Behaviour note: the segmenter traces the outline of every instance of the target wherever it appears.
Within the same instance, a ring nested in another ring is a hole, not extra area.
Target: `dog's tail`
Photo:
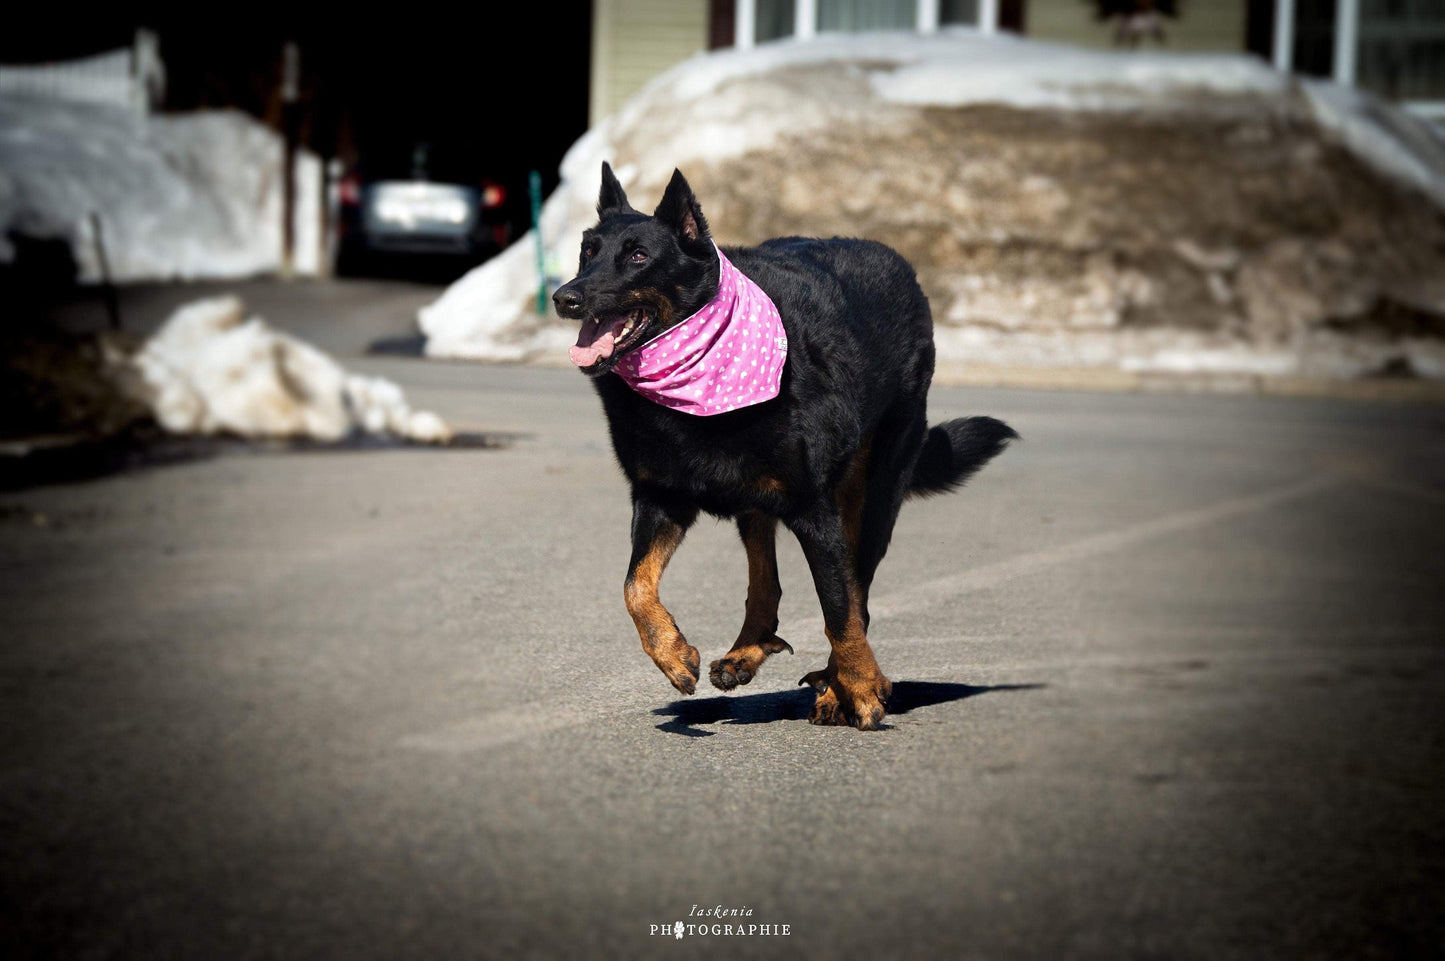
[[[914,471],[909,491],[910,496],[927,496],[951,491],[957,488],[1020,435],[999,420],[984,415],[957,419],[932,427],[928,432]]]

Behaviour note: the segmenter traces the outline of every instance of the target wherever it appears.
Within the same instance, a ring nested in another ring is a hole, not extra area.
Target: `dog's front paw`
[[[783,639],[773,636],[758,642],[735,648],[722,658],[710,664],[710,679],[713,685],[721,690],[727,691],[749,682],[757,674],[767,657],[785,650],[793,654],[792,646]]]
[[[700,676],[700,654],[698,649],[684,642],[675,647],[665,655],[654,658],[658,666],[674,687],[680,692],[686,695],[693,695],[696,690],[696,683]]]
[[[830,690],[836,691],[841,711],[845,718],[844,722],[863,730],[875,730],[879,728],[886,713],[886,704],[891,692],[891,683],[888,678],[879,673],[869,677],[854,679],[839,677],[830,686]]]
[[[819,693],[810,712],[809,721],[814,724],[839,726],[850,725],[862,730],[877,730],[886,714],[886,703],[891,691],[891,682],[881,674],[849,683],[824,671],[814,671],[805,676],[799,683],[812,685]]]

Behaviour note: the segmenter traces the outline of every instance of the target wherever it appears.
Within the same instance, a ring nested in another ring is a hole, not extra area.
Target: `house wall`
[[[652,78],[677,63],[709,47],[709,0],[593,0],[593,38],[589,125],[595,126]]]
[[[594,0],[589,125],[595,126],[652,78],[680,61],[709,48],[710,0]],[[1247,0],[1185,0],[1179,19],[1165,21],[1169,50],[1246,50]],[[1024,31],[1030,38],[1093,47],[1113,46],[1113,25],[1095,20],[1092,5],[1076,0],[1025,0]],[[945,23],[974,8],[970,0],[940,0]]]

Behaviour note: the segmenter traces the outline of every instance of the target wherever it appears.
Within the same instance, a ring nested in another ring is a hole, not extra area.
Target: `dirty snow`
[[[388,434],[425,443],[445,443],[453,437],[450,428],[436,414],[411,409],[399,387],[388,379],[350,374],[324,352],[288,334],[276,330],[257,317],[246,318],[243,303],[233,295],[195,301],[177,310],[131,360],[144,385],[143,394],[159,424],[175,433],[229,434],[247,437],[302,437],[333,442],[353,433]]]
[[[189,114],[141,116],[134,111],[107,105],[3,95],[0,99],[0,263],[13,260],[16,250],[6,235],[12,231],[39,238],[68,239],[83,282],[100,280],[101,272],[90,215],[97,213],[112,278],[124,281],[242,277],[277,270],[280,264],[282,237],[281,137],[240,111],[201,111]],[[320,266],[320,160],[304,150],[297,157],[296,272],[314,275]]]
[[[1445,209],[1445,143],[1440,128],[1423,117],[1398,109],[1366,92],[1324,81],[1301,78],[1299,82],[1318,124],[1336,135],[1340,141],[1364,161],[1383,173],[1415,187],[1428,195],[1441,207]]]
[[[575,143],[562,162],[562,183],[543,207],[542,230],[556,282],[572,275],[580,232],[594,222],[600,163],[608,159],[639,208],[655,203],[675,165],[687,172],[720,242],[749,243],[784,234],[869,236],[895,246],[914,263],[933,305],[941,360],[983,364],[1217,370],[1347,376],[1403,366],[1428,377],[1441,369],[1440,341],[1419,330],[1445,311],[1438,217],[1407,193],[1416,189],[1445,209],[1445,154],[1426,124],[1366,94],[1284,76],[1250,56],[1083,50],[953,29],[932,37],[897,34],[835,36],[699,55],[656,78],[618,111]],[[533,234],[461,279],[418,315],[430,356],[555,362],[575,337],[575,328],[534,312],[538,279]],[[1407,313],[1406,334],[1353,329]]]

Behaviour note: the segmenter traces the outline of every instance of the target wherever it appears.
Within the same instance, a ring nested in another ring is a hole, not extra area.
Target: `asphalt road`
[[[895,685],[895,710],[881,733],[810,727],[798,678],[827,657],[815,597],[796,543],[782,540],[782,635],[795,645],[740,692],[680,699],[642,653],[620,598],[630,511],[597,402],[577,373],[359,356],[371,337],[406,333],[409,311],[431,293],[393,285],[257,285],[246,291],[270,319],[322,343],[356,368],[396,377],[412,398],[467,429],[521,434],[507,447],[238,453],[96,480],[0,494],[0,955],[17,958],[1199,958],[1424,958],[1445,954],[1445,409],[1296,400],[934,389],[933,419],[983,412],[1006,419],[1025,437],[958,494],[907,505],[874,589],[873,646]],[[746,564],[730,526],[700,522],[665,577],[662,596],[707,662],[725,651],[742,619]],[[143,325],[186,290],[130,294],[126,314]],[[712,934],[712,924],[771,926],[776,933]],[[652,932],[676,921],[710,926],[677,937]],[[751,913],[714,919],[694,913],[718,906]]]

